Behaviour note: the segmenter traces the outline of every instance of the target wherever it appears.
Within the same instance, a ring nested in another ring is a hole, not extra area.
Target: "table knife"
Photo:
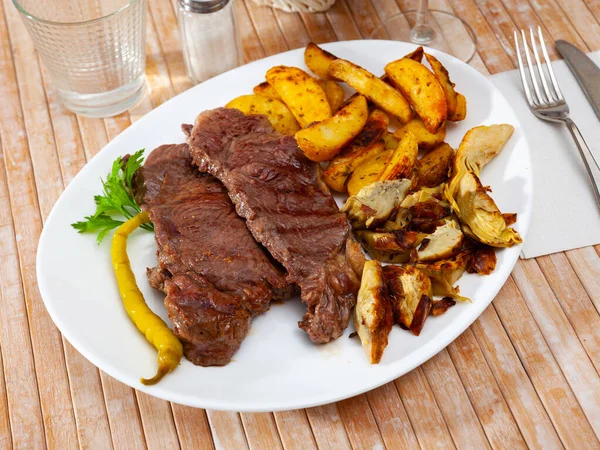
[[[563,40],[557,40],[555,44],[559,52],[564,58],[567,65],[574,75],[577,81],[581,87],[600,121],[600,69],[587,55],[572,44]]]

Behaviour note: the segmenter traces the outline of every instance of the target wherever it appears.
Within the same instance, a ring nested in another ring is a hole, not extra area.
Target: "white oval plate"
[[[40,291],[50,315],[62,333],[75,348],[100,369],[124,383],[149,394],[178,403],[203,408],[244,411],[272,411],[309,407],[344,399],[375,388],[406,373],[424,362],[449,344],[477,318],[493,299],[509,275],[520,253],[520,247],[499,250],[497,269],[488,277],[465,274],[459,281],[461,292],[473,300],[472,304],[458,304],[442,316],[428,319],[420,336],[416,337],[396,326],[392,330],[388,346],[379,365],[368,364],[358,339],[348,339],[352,326],[337,341],[321,346],[314,346],[296,324],[305,311],[299,298],[272,305],[271,310],[255,319],[250,332],[230,364],[224,367],[197,367],[184,359],[178,368],[155,386],[145,387],[138,378],[152,376],[156,369],[156,352],[131,323],[122,306],[112,271],[109,252],[110,237],[98,246],[93,235],[78,235],[70,224],[93,212],[93,196],[101,191],[100,178],[106,176],[115,157],[144,148],[149,152],[160,144],[184,142],[181,123],[191,123],[200,111],[221,106],[238,95],[251,93],[253,86],[264,80],[264,73],[274,65],[304,66],[302,48],[248,64],[205,82],[170,100],[134,124],[111,142],[81,170],[56,203],[44,227],[37,254],[37,272]],[[505,98],[488,80],[471,67],[445,54],[430,50],[448,69],[458,91],[467,95],[468,115],[465,121],[449,125],[447,140],[455,149],[467,130],[481,124],[508,123],[515,126],[515,132],[504,151],[485,168],[482,175],[483,184],[493,186],[493,196],[502,211],[518,213],[517,229],[524,237],[530,220],[532,199],[532,179],[529,150],[515,114]],[[377,74],[382,73],[385,64],[413,50],[415,45],[400,42],[363,40],[325,44],[326,49]],[[129,252],[139,285],[152,309],[167,321],[162,294],[150,288],[145,277],[145,268],[154,266],[156,248],[153,234],[139,231],[130,238]]]

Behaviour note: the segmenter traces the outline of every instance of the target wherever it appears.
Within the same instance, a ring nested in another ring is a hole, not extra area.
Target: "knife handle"
[[[566,117],[565,122],[574,140],[582,158],[591,181],[597,203],[600,207],[600,168],[584,139],[581,133],[575,123],[571,119]]]

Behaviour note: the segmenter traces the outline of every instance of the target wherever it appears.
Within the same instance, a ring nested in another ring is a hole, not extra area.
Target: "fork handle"
[[[584,163],[592,184],[597,203],[600,207],[600,168],[585,141],[581,133],[575,123],[570,118],[566,118],[565,122],[576,144]]]

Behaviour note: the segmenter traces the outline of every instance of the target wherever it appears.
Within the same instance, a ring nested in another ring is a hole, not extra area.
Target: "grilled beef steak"
[[[197,119],[188,141],[193,158],[200,170],[211,173],[225,185],[239,215],[246,219],[246,224],[254,237],[288,270],[288,281],[300,285],[302,299],[307,305],[307,311],[299,326],[307,332],[314,343],[325,343],[340,336],[348,324],[359,286],[359,279],[352,266],[360,266],[362,254],[356,245],[352,245],[347,218],[340,211],[328,189],[320,179],[319,166],[307,159],[299,149],[293,137],[276,133],[265,116],[247,116],[237,110],[222,108],[202,113]],[[346,252],[353,253],[348,258]]]
[[[150,285],[167,293],[165,304],[178,337],[182,340],[186,357],[194,363],[205,366],[227,364],[248,332],[252,317],[268,309],[270,299],[284,295],[287,285],[282,271],[276,267],[265,250],[253,239],[244,222],[236,213],[224,187],[218,180],[207,174],[200,174],[192,162],[187,144],[161,146],[151,153],[136,177],[136,198],[153,221],[158,249],[158,267],[148,270]]]

